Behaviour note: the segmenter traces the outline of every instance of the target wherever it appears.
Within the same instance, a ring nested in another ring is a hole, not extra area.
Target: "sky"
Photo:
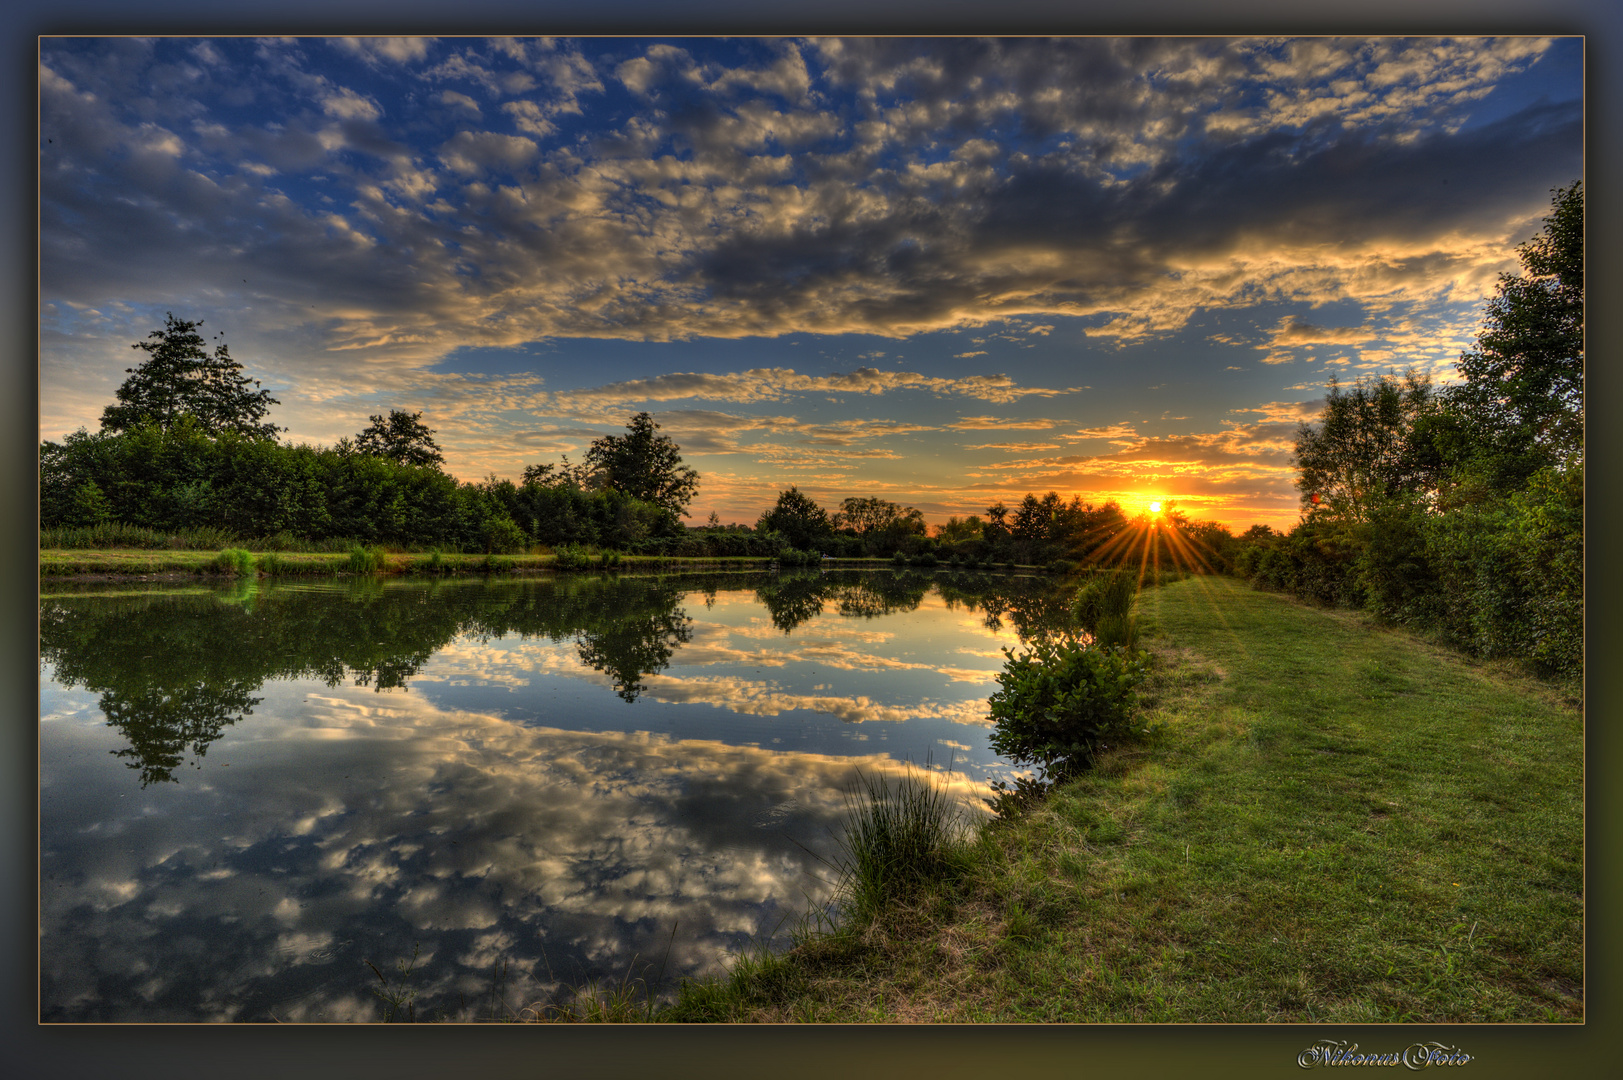
[[[1484,303],[1550,208],[1551,191],[1583,176],[1583,42],[1576,38],[858,38],[854,39],[46,38],[40,41],[40,439],[91,429],[166,312],[204,323],[279,401],[269,415],[289,440],[328,446],[393,408],[423,413],[457,478],[517,477],[525,465],[571,457],[646,410],[702,477],[688,519],[752,522],[791,484],[833,511],[845,496],[876,496],[921,509],[932,523],[1049,491],[1139,512],[1158,499],[1198,519],[1289,527],[1300,514],[1290,452],[1298,423],[1319,415],[1328,383],[1414,368],[1444,382],[1480,327]]]

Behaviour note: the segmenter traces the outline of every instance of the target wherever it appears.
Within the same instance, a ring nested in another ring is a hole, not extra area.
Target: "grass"
[[[980,828],[949,875],[805,933],[785,955],[751,957],[723,980],[689,984],[665,1019],[745,1021],[1210,1022],[1575,1022],[1583,1019],[1583,766],[1581,709],[1559,688],[1503,666],[1475,663],[1403,633],[1375,628],[1359,615],[1314,608],[1222,578],[1199,577],[1140,594],[1137,608],[1158,663],[1147,697],[1154,740],[1102,753],[1094,770],[1059,788],[1021,818]]]

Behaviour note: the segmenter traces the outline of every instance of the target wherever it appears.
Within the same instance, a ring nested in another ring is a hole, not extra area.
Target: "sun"
[[[1152,501],[1149,505],[1149,511],[1153,514],[1159,514],[1162,510],[1162,503],[1159,501]]]

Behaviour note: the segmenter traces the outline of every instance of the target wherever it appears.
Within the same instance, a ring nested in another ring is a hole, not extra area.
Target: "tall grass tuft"
[[[839,865],[842,873],[842,904],[859,918],[871,917],[887,903],[947,874],[962,862],[967,825],[960,805],[945,788],[915,774],[910,767],[893,785],[881,776],[858,774],[858,781],[847,794],[848,814]]]
[[[228,548],[221,551],[215,559],[215,564],[218,569],[237,576],[248,576],[255,573],[255,563],[254,556],[249,552],[240,548]]]
[[[1137,624],[1133,609],[1139,586],[1136,572],[1129,567],[1098,574],[1080,590],[1073,604],[1073,612],[1078,622],[1093,638],[1096,643],[1103,646],[1115,645],[1130,649],[1137,645]]]
[[[348,568],[351,573],[362,574],[370,574],[378,572],[386,566],[387,560],[386,552],[379,546],[366,547],[357,543],[350,547],[349,554]]]

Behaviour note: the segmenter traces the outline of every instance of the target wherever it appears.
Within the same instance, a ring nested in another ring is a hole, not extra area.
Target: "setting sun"
[[[1162,510],[1162,503],[1159,501],[1152,501],[1149,505],[1149,511],[1153,514],[1159,514]]]

